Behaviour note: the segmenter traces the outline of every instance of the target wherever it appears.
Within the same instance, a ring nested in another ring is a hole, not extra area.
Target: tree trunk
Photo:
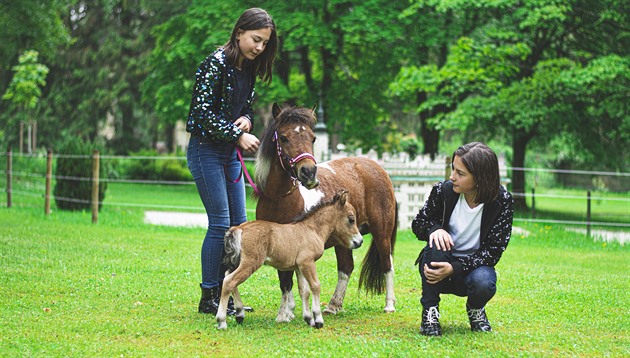
[[[512,167],[517,168],[524,168],[527,144],[533,135],[531,132],[525,132],[520,128],[513,128],[513,137],[512,148],[513,152]],[[511,191],[514,195],[514,210],[526,210],[527,206],[524,194],[525,194],[525,171],[521,169],[513,169],[512,172]]]
[[[431,160],[435,160],[438,151],[439,141],[439,137],[440,133],[429,125],[428,121],[431,117],[431,113],[427,111],[423,111],[419,113],[419,118],[421,126],[420,133],[422,139],[423,145],[423,154],[427,154],[430,155]],[[419,92],[417,99],[417,104],[419,105],[424,102],[428,98],[426,92]]]

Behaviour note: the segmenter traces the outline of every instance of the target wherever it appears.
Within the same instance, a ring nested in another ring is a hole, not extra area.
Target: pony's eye
[[[313,145],[315,143],[317,138],[315,136],[312,141]]]
[[[289,141],[287,137],[283,135],[282,136],[281,134],[280,139],[282,143],[287,143]]]
[[[350,224],[354,224],[356,220],[354,216],[349,216],[348,219],[348,221]]]

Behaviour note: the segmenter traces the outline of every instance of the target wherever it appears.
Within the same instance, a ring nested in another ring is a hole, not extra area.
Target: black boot
[[[220,287],[216,287],[208,289],[201,287],[202,295],[199,304],[198,312],[200,313],[217,315],[221,292]],[[235,315],[235,310],[228,307],[227,310],[227,315]]]
[[[441,327],[439,321],[439,306],[433,306],[423,310],[422,318],[422,322],[420,328],[420,333],[424,335],[431,336],[442,336]]]
[[[235,311],[234,305],[234,301],[232,296],[230,296],[228,302],[228,311],[230,310]],[[244,306],[243,308],[245,312],[253,312],[254,310],[253,308],[248,306]],[[220,294],[219,297],[216,298],[215,301],[216,306],[218,307],[220,299]]]
[[[492,330],[486,315],[484,307],[477,309],[470,308],[467,303],[466,308],[469,319],[471,328],[472,331],[483,332],[491,332]]]

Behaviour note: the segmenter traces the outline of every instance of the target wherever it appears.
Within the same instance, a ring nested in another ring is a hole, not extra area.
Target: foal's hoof
[[[242,324],[244,320],[244,317],[238,316],[235,317],[237,323],[240,324]]]
[[[321,322],[316,322],[314,326],[315,328],[320,329],[322,328],[324,324]]]
[[[343,310],[342,307],[328,306],[323,310],[323,314],[328,315],[335,315]]]

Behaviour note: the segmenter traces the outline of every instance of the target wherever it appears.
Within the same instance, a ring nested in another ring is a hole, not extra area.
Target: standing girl
[[[513,210],[513,196],[500,185],[500,176],[496,154],[483,143],[473,142],[460,147],[452,155],[452,173],[448,181],[439,182],[433,188],[427,201],[412,223],[412,230],[419,239],[428,242],[415,263],[420,265],[420,272],[422,283],[422,299],[423,312],[420,332],[425,335],[434,336],[441,335],[439,308],[440,294],[445,293],[467,297],[466,307],[471,330],[485,332],[492,331],[485,312],[485,305],[496,293],[496,273],[494,268],[508,244],[512,230]]]
[[[221,264],[225,233],[228,228],[246,221],[246,208],[245,187],[237,151],[256,152],[260,142],[251,132],[254,122],[252,104],[254,97],[254,86],[256,77],[268,82],[272,80],[272,67],[276,54],[278,42],[274,21],[264,9],[252,8],[243,12],[235,24],[229,41],[215,51],[202,62],[197,71],[186,129],[191,134],[187,152],[187,162],[208,217],[208,227],[201,251],[202,281],[200,285],[202,294],[198,309],[200,313],[216,314],[225,269]]]

